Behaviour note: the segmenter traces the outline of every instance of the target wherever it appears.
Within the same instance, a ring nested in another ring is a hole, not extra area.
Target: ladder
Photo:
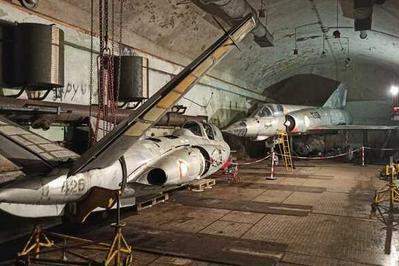
[[[278,131],[277,140],[280,150],[282,153],[282,158],[283,158],[286,169],[287,171],[290,167],[291,171],[293,168],[293,164],[291,152],[291,149],[287,132],[283,131]]]

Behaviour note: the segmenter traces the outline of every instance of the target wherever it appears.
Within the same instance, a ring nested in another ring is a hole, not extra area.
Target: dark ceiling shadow
[[[279,103],[290,104],[303,105],[320,106],[326,101],[332,92],[336,89],[340,82],[338,81],[313,74],[299,74],[281,81],[265,89],[263,93],[266,97],[274,100]]]

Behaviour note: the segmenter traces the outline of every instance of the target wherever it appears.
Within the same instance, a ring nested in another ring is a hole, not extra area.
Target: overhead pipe
[[[35,128],[47,129],[54,123],[59,123],[64,124],[71,123],[82,124],[87,122],[91,111],[91,116],[96,117],[98,112],[98,106],[93,105],[90,112],[90,106],[83,105],[51,102],[32,100],[16,99],[0,96],[0,114],[5,116],[17,123],[29,123]],[[208,116],[192,116],[174,112],[169,112],[155,125],[160,126],[182,126],[185,122],[193,120],[198,121],[208,121]],[[136,111],[128,109],[118,109],[115,114],[116,122],[118,123],[127,117],[127,116]]]
[[[248,14],[252,14],[257,26],[252,30],[254,37],[254,41],[261,47],[269,47],[273,46],[273,37],[266,27],[260,20],[256,11],[246,0],[193,0],[191,1],[206,12],[214,16],[218,17],[231,26],[241,22]]]

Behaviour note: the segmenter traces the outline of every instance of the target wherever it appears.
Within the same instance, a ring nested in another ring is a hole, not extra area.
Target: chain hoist
[[[99,0],[99,36],[100,48],[99,55],[97,59],[98,83],[98,109],[94,134],[95,141],[98,139],[100,128],[101,128],[105,134],[112,130],[116,122],[116,117],[117,101],[114,85],[114,33],[115,13],[114,0],[111,3],[111,14],[112,18],[111,33],[111,40],[109,33],[110,28],[109,25],[109,0]]]

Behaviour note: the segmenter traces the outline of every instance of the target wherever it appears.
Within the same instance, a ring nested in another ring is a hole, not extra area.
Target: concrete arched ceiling
[[[353,19],[344,17],[340,7],[338,16],[341,39],[331,38],[336,26],[336,0],[265,0],[267,11],[267,22],[263,21],[274,36],[274,47],[261,48],[254,43],[253,36],[248,36],[240,45],[241,51],[236,50],[231,54],[215,69],[215,73],[246,87],[261,92],[266,88],[284,79],[297,74],[316,74],[327,78],[345,81],[350,87],[349,98],[353,100],[382,99],[387,97],[385,88],[392,83],[399,82],[399,71],[396,70],[399,64],[399,0],[388,0],[382,5],[374,5],[372,31],[368,31],[368,38],[361,40],[358,33],[353,30]],[[150,51],[156,55],[158,47],[163,47],[162,56],[176,62],[186,64],[193,58],[199,54],[219,36],[223,33],[215,24],[211,17],[188,0],[127,0],[124,9],[124,23],[126,42]],[[71,0],[63,0],[64,3],[84,11],[86,15],[72,18],[83,24],[88,21],[89,1]],[[329,28],[324,49],[326,55],[322,55],[323,41],[322,27]],[[154,47],[141,44],[137,36],[154,43]],[[297,28],[297,38],[298,55],[293,54],[295,43],[294,29]],[[247,0],[256,9],[260,7],[261,0]],[[308,26],[302,26],[310,23],[316,23]]]
[[[331,38],[336,26],[336,1],[332,0],[299,0],[289,1],[279,0],[277,1],[269,1],[269,17],[267,25],[275,38],[274,48],[261,48],[257,46],[247,38],[245,52],[241,53],[236,52],[234,56],[227,58],[225,64],[232,65],[231,71],[249,79],[260,90],[293,75],[311,73],[346,82],[351,87],[350,100],[362,100],[386,97],[386,86],[393,82],[398,81],[399,47],[399,1],[388,1],[382,6],[374,5],[373,29],[365,40],[360,39],[359,32],[353,32],[353,20],[343,17],[341,9],[339,9],[339,24],[341,35],[340,39]],[[322,55],[323,49],[323,37],[321,26],[330,28],[326,35],[328,39],[325,42],[325,55]],[[295,27],[297,27],[297,39],[298,55],[292,54],[295,46]],[[302,26],[313,22],[317,24],[308,26]],[[252,0],[254,7],[258,1]],[[241,64],[233,64],[237,59]],[[346,64],[348,57],[351,60]],[[245,72],[241,70],[244,66]]]

